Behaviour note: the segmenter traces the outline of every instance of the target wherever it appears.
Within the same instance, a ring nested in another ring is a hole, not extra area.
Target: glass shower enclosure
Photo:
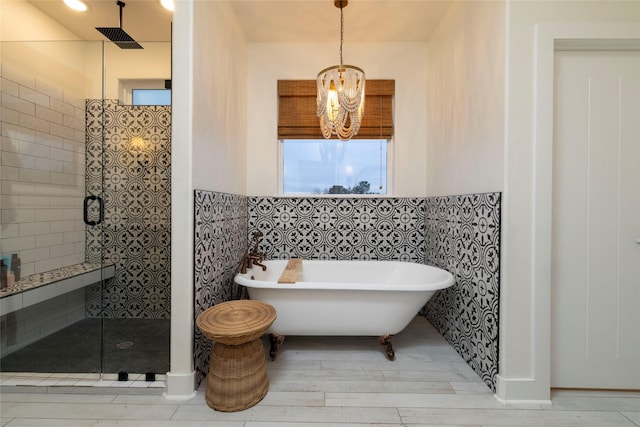
[[[161,84],[170,77],[170,43],[146,43],[143,51],[124,51],[109,42],[94,41],[0,42],[0,67],[2,106],[2,144],[0,152],[0,254],[1,258],[0,291],[0,372],[69,374],[80,373],[102,378],[106,373],[124,381],[142,375],[149,381],[169,370],[170,212],[171,106],[130,105],[132,88]]]

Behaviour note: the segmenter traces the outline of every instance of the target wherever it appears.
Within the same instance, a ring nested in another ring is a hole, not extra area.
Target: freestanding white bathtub
[[[277,318],[269,330],[272,335],[272,347],[275,343],[275,351],[285,335],[301,335],[334,336],[339,335],[378,336],[382,344],[387,345],[387,356],[393,361],[392,336],[403,330],[436,291],[451,286],[454,280],[450,273],[441,269],[421,264],[397,261],[368,261],[304,260],[295,284],[282,284],[277,282],[288,260],[269,260],[262,263],[267,267],[265,271],[258,267],[248,268],[247,273],[236,275],[235,282],[247,287],[250,298],[271,304],[277,310]]]

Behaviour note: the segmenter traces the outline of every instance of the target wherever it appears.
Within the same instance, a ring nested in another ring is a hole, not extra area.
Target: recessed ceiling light
[[[86,5],[83,1],[79,0],[64,0],[64,3],[69,7],[77,11],[81,11],[83,12],[87,10],[87,6]]]
[[[174,11],[174,0],[160,0],[161,5],[166,9],[170,11]]]

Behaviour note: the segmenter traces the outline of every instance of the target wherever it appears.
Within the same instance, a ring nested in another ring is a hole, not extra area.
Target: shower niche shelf
[[[12,287],[0,291],[0,312],[4,315],[75,290],[97,283],[102,279],[112,278],[115,273],[115,265],[102,265],[98,263],[90,263],[86,262],[28,276],[15,283]]]

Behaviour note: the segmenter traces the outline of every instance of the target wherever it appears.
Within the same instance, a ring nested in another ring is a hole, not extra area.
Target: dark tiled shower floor
[[[5,357],[0,360],[0,371],[5,372],[85,373],[100,373],[100,354],[101,328],[100,319],[85,319],[57,332]],[[144,373],[151,372],[163,374],[169,371],[170,338],[170,319],[104,319],[104,373],[115,373],[123,371],[131,373]]]

